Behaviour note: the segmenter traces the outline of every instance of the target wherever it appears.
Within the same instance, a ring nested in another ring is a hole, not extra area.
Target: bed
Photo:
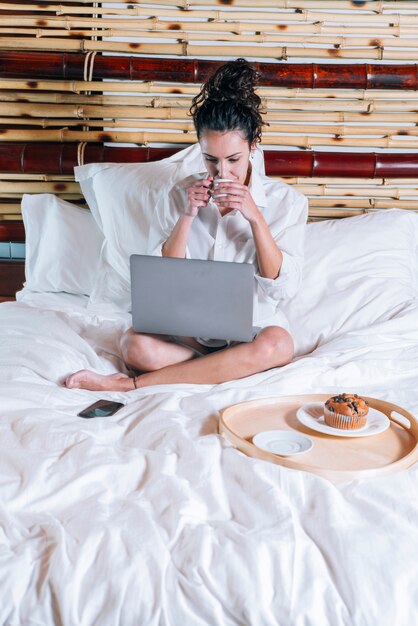
[[[264,87],[271,90],[273,121],[304,125],[296,130],[272,128],[257,156],[257,166],[299,187],[310,199],[310,220],[306,227],[302,289],[285,306],[297,352],[290,365],[219,385],[162,385],[120,393],[65,389],[63,382],[69,373],[86,368],[105,374],[127,370],[120,358],[119,339],[131,323],[128,255],[145,249],[150,218],[157,199],[179,177],[184,153],[201,168],[200,154],[187,126],[170,130],[171,115],[184,104],[163,105],[161,99],[188,97],[218,56],[212,44],[206,50],[177,40],[171,49],[149,39],[141,50],[119,31],[99,33],[101,19],[136,15],[136,28],[163,29],[155,16],[170,21],[165,37],[183,28],[189,6],[157,10],[129,5],[113,9],[111,3],[22,4],[18,13],[2,6],[3,24],[22,36],[12,37],[3,29],[0,62],[2,103],[0,165],[5,180],[0,184],[0,240],[26,242],[25,276],[22,261],[0,263],[0,296],[17,299],[0,304],[0,623],[9,626],[375,626],[414,625],[418,608],[418,466],[385,475],[339,482],[244,455],[218,432],[221,411],[238,403],[290,395],[351,392],[392,402],[418,417],[418,227],[416,178],[418,161],[415,138],[417,75],[412,53],[397,49],[404,28],[414,28],[414,16],[379,1],[374,27],[388,30],[385,37],[365,43],[305,44],[303,38],[333,27],[317,15],[325,9],[328,21],[340,23],[324,2],[277,2],[280,19],[303,42],[280,50],[268,39],[277,28],[268,10],[263,13],[269,32],[255,34],[251,45],[264,46]],[[122,86],[133,95],[143,87],[150,91],[145,128],[152,128],[156,108],[165,111],[155,146],[125,98],[109,116],[101,106],[114,106]],[[100,398],[124,402],[124,408],[107,419],[80,419],[76,413]],[[227,6],[204,12],[210,37],[216,39],[216,24],[232,19]],[[364,3],[332,3],[357,23],[371,12]],[[365,121],[392,127],[387,135],[363,136]],[[228,57],[241,29],[231,31],[222,56]],[[327,122],[327,131],[320,138],[318,124]],[[299,63],[307,55],[320,63]],[[120,19],[120,29],[130,29],[127,20]],[[271,9],[269,0],[253,6]]]
[[[336,485],[325,478],[251,458],[238,451],[217,432],[221,409],[239,402],[291,394],[340,392],[346,390],[394,402],[413,413],[417,412],[418,315],[417,276],[418,216],[398,209],[308,224],[305,251],[307,262],[302,287],[289,310],[298,355],[290,365],[220,385],[165,385],[123,393],[70,390],[61,385],[67,374],[85,367],[105,374],[123,370],[117,340],[130,322],[118,243],[122,232],[110,224],[115,240],[105,237],[90,213],[52,195],[24,196],[23,208],[27,237],[27,283],[16,300],[0,305],[1,358],[1,525],[2,531],[0,624],[136,624],[273,624],[404,625],[412,623],[417,609],[417,467],[373,479],[354,480]],[[111,217],[109,194],[123,174],[139,176],[145,165],[101,165],[79,167],[78,177],[96,200],[103,225]],[[99,398],[121,401],[126,407],[107,419],[83,420],[76,413]],[[106,281],[97,282],[97,251],[105,249]],[[171,161],[152,164],[160,186]],[[44,232],[54,232],[60,246],[45,249]],[[128,203],[119,228],[134,229]],[[95,289],[95,299],[83,294]]]

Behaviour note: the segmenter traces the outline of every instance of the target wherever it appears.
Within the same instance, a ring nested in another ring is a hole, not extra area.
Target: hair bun
[[[262,127],[264,123],[262,117],[262,102],[255,90],[259,75],[255,68],[242,58],[238,58],[234,61],[228,62],[218,67],[214,74],[207,79],[200,91],[193,99],[189,112],[193,119],[199,140],[203,130],[209,130],[223,132],[238,130],[242,131],[250,146],[261,140]]]
[[[252,100],[254,90],[258,80],[258,72],[244,59],[241,58],[222,65],[206,83],[206,98],[220,102],[227,100],[235,100],[245,105],[249,104],[248,100]]]
[[[244,58],[240,58],[234,61],[229,62],[221,66],[206,83],[204,89],[204,99],[209,99],[218,102],[233,100],[245,106],[254,106],[254,95],[259,103],[259,98],[255,94],[255,86],[258,81],[258,73]]]

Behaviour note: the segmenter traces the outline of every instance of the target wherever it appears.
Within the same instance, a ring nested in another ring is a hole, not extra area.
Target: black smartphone
[[[79,417],[86,418],[103,417],[107,417],[112,415],[125,405],[122,403],[114,401],[103,400],[99,400],[77,414]]]

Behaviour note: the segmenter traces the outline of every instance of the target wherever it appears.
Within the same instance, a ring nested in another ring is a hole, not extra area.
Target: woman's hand
[[[199,209],[207,205],[210,198],[210,191],[213,181],[213,176],[209,176],[208,178],[195,181],[194,183],[187,188],[187,197],[188,201],[184,212],[186,216],[196,217],[199,211]]]
[[[215,184],[212,197],[222,216],[234,210],[238,210],[248,222],[252,223],[257,220],[260,215],[260,211],[255,203],[247,186],[237,182],[231,181],[219,182],[218,184],[215,179]]]

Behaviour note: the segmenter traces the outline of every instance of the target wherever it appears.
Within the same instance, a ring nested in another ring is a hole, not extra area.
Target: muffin
[[[366,424],[367,416],[369,410],[367,401],[355,394],[349,394],[343,393],[330,398],[325,402],[324,409],[324,413],[325,423],[330,426],[335,428],[348,430],[361,428]]]

